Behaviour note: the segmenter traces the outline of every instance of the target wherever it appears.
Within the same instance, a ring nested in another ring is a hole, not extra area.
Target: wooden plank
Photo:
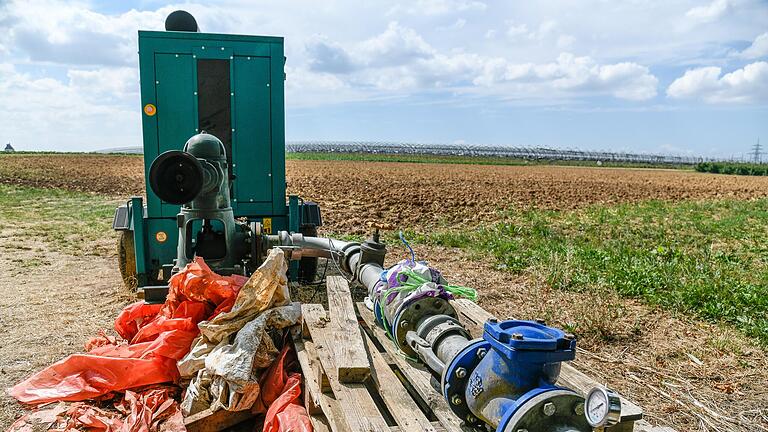
[[[435,432],[434,428],[404,387],[373,343],[368,337],[364,336],[372,361],[372,371],[371,375],[377,385],[379,393],[396,422],[401,432]]]
[[[321,409],[324,415],[325,422],[333,432],[352,432],[345,420],[343,414],[339,401],[331,394],[322,393],[320,396],[320,401]],[[314,346],[313,342],[306,342],[307,350],[314,362],[319,362]]]
[[[325,416],[314,415],[310,415],[310,421],[313,428],[313,432],[333,432],[333,430],[328,423]]]
[[[254,417],[250,410],[232,412],[222,409],[212,411],[210,408],[185,418],[184,424],[188,432],[214,432],[221,431],[236,425]]]
[[[410,362],[397,352],[397,347],[387,338],[385,331],[376,325],[372,312],[368,310],[363,303],[357,303],[358,311],[361,317],[375,337],[381,344],[396,366],[426,404],[447,432],[460,432],[470,430],[462,427],[462,421],[453,413],[445,400],[431,385],[431,373],[419,364]]]
[[[445,430],[439,422],[435,421],[431,422],[431,426],[435,432],[445,432]],[[400,432],[401,430],[399,426],[394,426],[390,427],[390,432]]]
[[[328,297],[329,315],[333,329],[333,341],[334,361],[336,365],[338,379],[342,382],[351,382],[362,383],[370,374],[371,367],[367,354],[355,313],[348,282],[342,276],[328,276],[326,283]]]
[[[342,413],[338,419],[336,413],[326,413],[327,418],[337,420],[341,417],[350,431],[359,431],[388,432],[389,428],[364,384],[358,383],[341,383],[338,378],[333,347],[339,343],[334,337],[335,332],[327,330],[321,319],[326,315],[321,305],[306,305],[301,306],[304,321],[314,342],[314,347],[325,372],[328,376],[331,388]]]
[[[317,402],[324,416],[325,422],[333,432],[352,432],[344,420],[339,402],[333,396],[322,392],[319,386],[319,380],[315,374],[315,369],[314,365],[320,363],[315,346],[314,342],[310,340],[301,340],[296,344],[297,348],[301,347],[305,353],[307,361],[305,363],[300,361],[300,366],[305,377],[311,376],[318,385],[312,389],[315,393]],[[307,316],[316,325],[320,324],[321,318],[325,316],[325,311],[321,305],[302,305],[302,314],[306,324]],[[304,325],[306,331],[305,335],[309,338],[309,333],[308,326]],[[311,415],[313,423],[318,419],[313,420]]]
[[[306,350],[304,341],[299,338],[294,338],[294,346],[299,363],[303,373],[304,381],[304,397],[305,407],[310,415],[322,414],[321,399],[322,391],[318,382],[318,379],[313,372],[309,355]]]
[[[458,314],[461,321],[473,337],[482,337],[483,329],[483,325],[488,318],[493,318],[493,315],[489,313],[473,302],[466,299],[453,300],[452,303]],[[563,386],[570,388],[585,396],[594,387],[600,385],[596,380],[579,371],[569,363],[563,363],[558,383]],[[642,419],[642,409],[638,406],[625,398],[621,396],[622,408],[622,413],[621,422],[630,422]]]

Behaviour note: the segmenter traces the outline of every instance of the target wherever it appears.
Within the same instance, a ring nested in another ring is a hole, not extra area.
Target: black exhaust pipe
[[[177,10],[168,15],[165,22],[165,27],[166,31],[199,32],[199,27],[194,17],[189,12],[182,10]]]

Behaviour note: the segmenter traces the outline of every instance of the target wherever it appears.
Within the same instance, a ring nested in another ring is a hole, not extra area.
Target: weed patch
[[[15,240],[7,249],[30,250],[36,242],[42,241],[50,247],[74,256],[93,255],[108,255],[114,253],[114,236],[110,228],[115,208],[119,202],[100,195],[49,188],[38,188],[0,184],[0,222],[6,227],[12,227],[23,229],[24,237]],[[42,263],[30,262],[25,266],[34,267]],[[25,245],[23,238],[30,242]]]
[[[637,298],[668,309],[692,314],[710,321],[731,323],[748,335],[768,345],[768,200],[752,201],[679,202],[675,203],[651,201],[639,204],[625,204],[609,207],[594,207],[573,211],[549,211],[537,210],[507,214],[502,222],[472,231],[445,231],[433,233],[409,233],[410,237],[419,242],[467,249],[493,256],[499,268],[519,274],[526,274],[557,289],[576,291],[611,289],[626,297]]]

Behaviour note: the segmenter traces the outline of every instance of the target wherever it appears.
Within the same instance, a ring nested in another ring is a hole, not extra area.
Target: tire
[[[136,270],[136,262],[134,241],[133,236],[133,231],[120,231],[117,244],[118,262],[119,270],[125,287],[130,291],[133,292],[137,291],[138,282]]]

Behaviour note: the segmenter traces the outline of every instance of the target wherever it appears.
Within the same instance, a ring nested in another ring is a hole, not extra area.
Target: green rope
[[[410,268],[405,268],[397,275],[404,274],[407,276],[407,280],[403,282],[401,286],[411,287],[411,291],[415,290],[425,283],[432,282],[431,279],[427,279],[418,274]],[[443,289],[456,297],[462,297],[467,298],[474,302],[477,300],[477,290],[463,286],[447,284],[442,284]]]

